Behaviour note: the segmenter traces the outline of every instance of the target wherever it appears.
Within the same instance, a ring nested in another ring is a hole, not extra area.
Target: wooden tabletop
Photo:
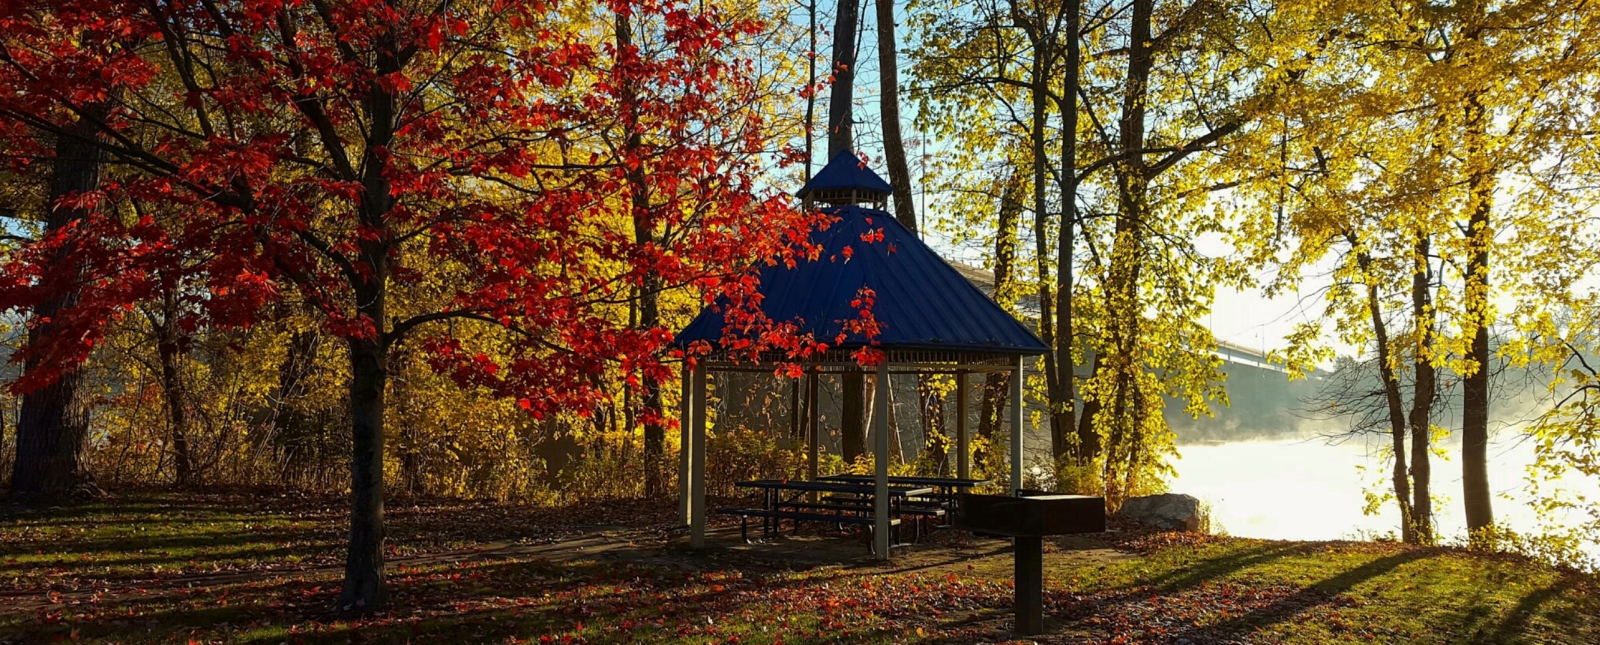
[[[874,484],[837,480],[833,481],[819,480],[815,481],[764,479],[735,483],[737,487],[783,490],[870,494],[875,492]],[[920,496],[933,494],[934,490],[930,487],[922,486],[891,485],[888,490],[889,496]]]
[[[990,480],[982,479],[955,478],[922,476],[891,476],[887,478],[890,483],[921,486],[967,488],[989,483]],[[874,482],[874,477],[870,475],[839,474],[819,477],[820,480],[826,480],[856,482]]]

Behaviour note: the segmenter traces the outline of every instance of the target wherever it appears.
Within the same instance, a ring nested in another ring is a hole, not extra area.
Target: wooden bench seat
[[[825,501],[821,502],[782,502],[778,505],[780,509],[785,508],[844,511],[866,513],[872,513],[876,509],[870,504],[855,504],[836,502]]]
[[[749,542],[747,520],[752,517],[762,518],[766,520],[772,520],[774,528],[783,520],[789,520],[796,523],[803,521],[870,526],[875,526],[875,519],[869,516],[824,513],[800,511],[772,510],[753,508],[723,508],[714,510],[719,514],[740,516],[741,520],[741,537],[745,542]],[[889,519],[889,526],[893,529],[901,525],[901,519]],[[871,551],[874,544],[870,540],[868,546]],[[764,523],[763,530],[767,529]]]

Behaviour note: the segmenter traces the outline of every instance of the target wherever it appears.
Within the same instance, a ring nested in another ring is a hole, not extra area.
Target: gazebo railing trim
[[[1030,355],[1011,352],[979,351],[960,349],[891,349],[885,350],[885,364],[891,368],[904,369],[938,368],[959,369],[1014,368],[1017,360]],[[765,352],[753,357],[731,355],[727,352],[714,352],[699,359],[702,363],[715,367],[729,369],[739,367],[771,368],[783,365],[798,365],[808,368],[826,368],[871,371],[873,367],[861,367],[854,357],[855,348],[836,348],[819,355],[801,359],[791,358],[780,352]]]
[[[987,363],[899,363],[890,362],[886,364],[888,375],[924,375],[970,373],[1008,373],[1014,371],[1016,367]],[[802,368],[805,374],[840,374],[856,372],[865,374],[876,372],[876,366],[863,367],[853,363],[803,363]],[[707,370],[715,372],[758,373],[772,373],[777,369],[777,365],[710,361],[701,361]]]

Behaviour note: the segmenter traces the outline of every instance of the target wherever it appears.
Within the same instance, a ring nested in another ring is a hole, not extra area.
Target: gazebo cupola
[[[837,155],[820,171],[809,180],[797,193],[807,209],[823,206],[835,206],[864,205],[871,209],[883,210],[886,206],[888,196],[893,192],[891,185],[870,169],[850,150]]]

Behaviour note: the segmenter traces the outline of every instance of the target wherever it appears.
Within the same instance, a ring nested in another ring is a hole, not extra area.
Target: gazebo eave
[[[915,373],[920,374],[966,372],[986,373],[1016,371],[1018,360],[1037,355],[1033,353],[964,348],[885,348],[883,364],[893,374]],[[719,352],[700,357],[697,362],[710,371],[743,372],[767,372],[781,366],[796,365],[805,373],[821,373],[876,372],[876,365],[862,366],[853,356],[859,347],[833,348],[822,354],[796,359],[780,352],[767,352],[753,357]]]

